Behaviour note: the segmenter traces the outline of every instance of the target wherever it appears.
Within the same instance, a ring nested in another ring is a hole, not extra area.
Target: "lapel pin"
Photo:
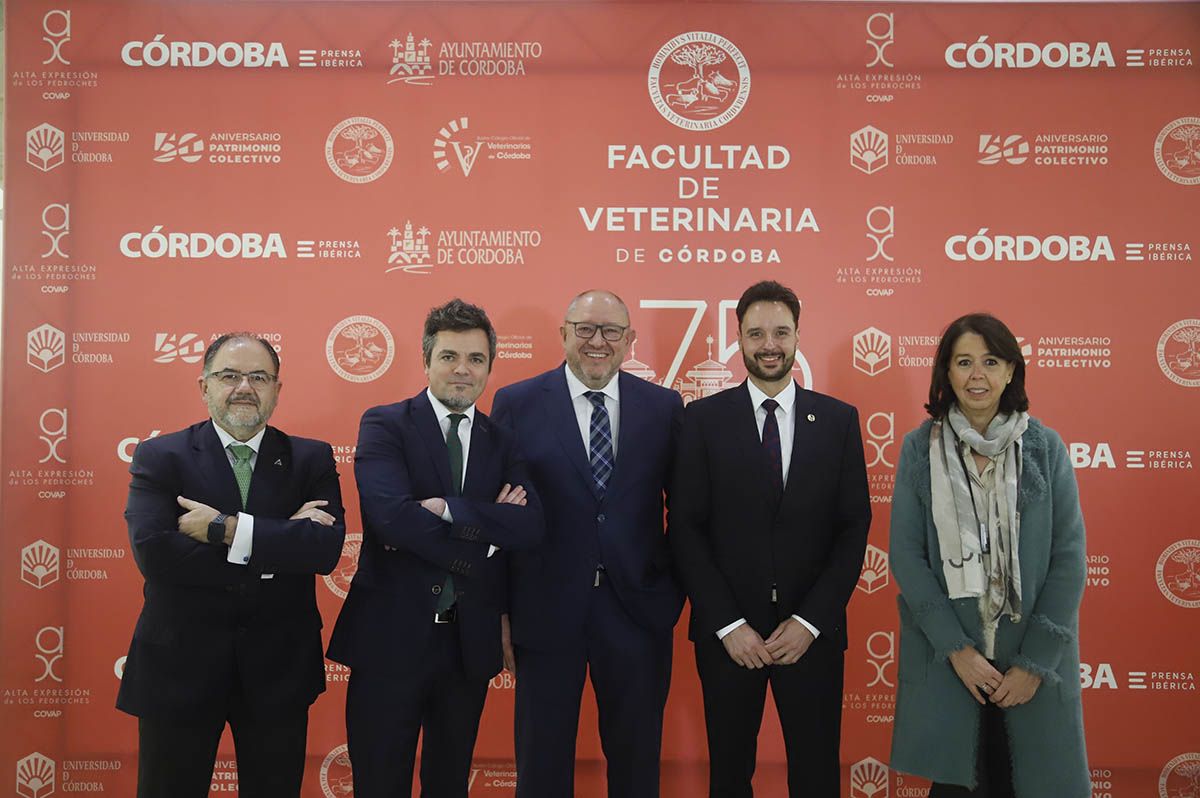
[[[815,415],[811,413],[807,415],[807,420],[810,422],[815,422],[816,418]]]
[[[274,463],[274,465],[282,467],[282,463],[281,459],[277,459]],[[811,421],[811,416],[810,419]]]

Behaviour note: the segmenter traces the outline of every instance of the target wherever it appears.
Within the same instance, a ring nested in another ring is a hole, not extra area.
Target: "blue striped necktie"
[[[597,391],[590,391],[584,394],[593,404],[590,422],[590,444],[589,459],[593,478],[601,494],[605,492],[607,484],[613,470],[613,443],[609,415],[604,402],[605,393]]]

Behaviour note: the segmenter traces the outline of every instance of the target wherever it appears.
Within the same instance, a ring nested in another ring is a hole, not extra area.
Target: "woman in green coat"
[[[1057,434],[1029,416],[1024,384],[1025,364],[1015,337],[1001,321],[983,313],[960,317],[946,329],[936,353],[927,409],[932,418],[904,438],[891,511],[890,565],[899,587],[900,642],[898,690],[891,767],[933,780],[931,797],[972,796],[1031,798],[1086,798],[1091,795],[1083,728],[1079,678],[1078,615],[1086,574],[1084,528],[1075,479],[1065,446]]]

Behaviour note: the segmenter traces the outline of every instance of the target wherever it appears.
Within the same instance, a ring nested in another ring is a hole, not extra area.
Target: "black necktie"
[[[775,413],[780,404],[773,399],[767,398],[761,404],[762,408],[767,412],[762,431],[762,446],[767,459],[774,490],[776,495],[782,494],[783,487],[782,456],[779,428]]]
[[[446,440],[450,466],[451,482],[450,496],[460,496],[463,474],[463,453],[462,442],[458,433],[459,424],[467,417],[463,414],[450,414],[448,417],[450,425]],[[456,594],[452,575],[448,574],[444,582],[437,606],[437,612],[443,612],[453,606],[456,600]]]

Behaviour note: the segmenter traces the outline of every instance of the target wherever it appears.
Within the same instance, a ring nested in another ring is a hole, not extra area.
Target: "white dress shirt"
[[[237,523],[233,539],[229,547],[227,561],[236,565],[247,565],[252,553],[254,522],[253,516],[240,511],[237,515]],[[265,434],[265,427],[249,440],[244,442],[237,440],[214,421],[213,424],[231,467],[235,464],[236,459],[229,447],[233,445],[245,445],[251,447],[250,465],[252,473],[257,462],[258,452]],[[263,574],[262,578],[272,578],[274,574]]]
[[[786,487],[792,456],[795,423],[794,414],[796,391],[795,381],[789,380],[786,387],[774,397],[769,397],[751,380],[746,380],[754,411],[760,442],[768,411],[761,405],[765,399],[772,398],[778,403],[775,413],[778,428],[782,461],[782,476],[784,488]],[[738,627],[746,623],[745,617],[738,620],[715,632],[720,640]],[[794,614],[790,616],[803,625],[817,638],[820,634],[819,630],[800,616]]]
[[[594,406],[592,402],[585,394],[596,389],[604,394],[604,403],[608,414],[612,440],[612,454],[614,462],[617,455],[617,446],[619,427],[619,372],[612,377],[606,386],[600,389],[589,388],[565,365],[565,369],[568,391],[571,398],[584,448],[585,454],[590,457],[591,421]]]

